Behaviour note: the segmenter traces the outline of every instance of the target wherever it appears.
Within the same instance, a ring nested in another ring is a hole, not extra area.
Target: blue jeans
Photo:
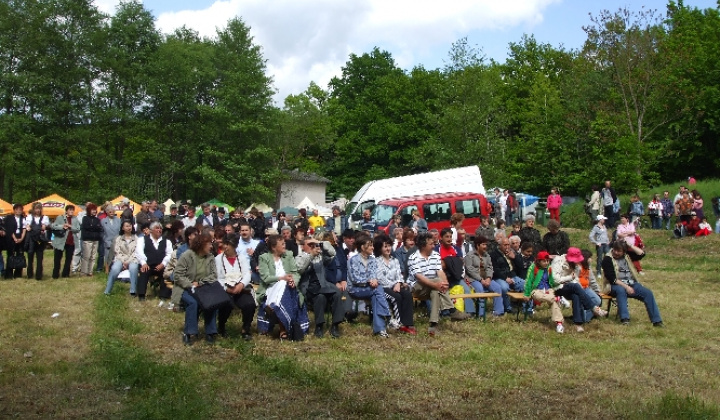
[[[2,252],[0,252],[0,274],[4,274],[4,268],[5,270],[3,255],[2,257]]]
[[[109,294],[112,290],[114,283],[119,275],[123,270],[123,264],[119,261],[115,261],[112,265],[109,273],[105,294]],[[137,263],[129,263],[128,268],[130,275],[130,293],[136,293],[136,289],[138,276],[139,264]]]
[[[671,216],[669,215],[665,216],[664,215],[662,219],[666,226],[666,230],[670,230],[671,228]]]
[[[597,272],[601,272],[601,269],[602,261],[605,255],[610,252],[610,248],[609,244],[601,244],[600,246],[596,245],[597,259],[596,264]]]
[[[510,297],[506,295],[509,291],[520,292],[524,292],[524,288],[525,280],[518,277],[513,277],[514,283],[512,286],[504,279],[493,279],[493,282],[499,285],[501,289],[501,292],[505,310],[504,312],[512,313],[512,309]]]
[[[375,288],[368,287],[360,288],[354,288],[349,293],[352,298],[357,299],[370,299],[373,313],[372,317],[373,329],[373,333],[378,333],[386,329],[385,317],[389,317],[390,315],[388,303],[383,288],[379,286]]]
[[[662,229],[662,218],[656,215],[654,216],[650,216],[651,221],[651,225],[652,229]]]
[[[634,289],[634,294],[628,295],[626,291],[622,286],[616,285],[612,285],[610,295],[617,298],[618,312],[621,320],[630,320],[630,316],[628,306],[628,298],[637,299],[644,302],[649,318],[652,323],[662,322],[659,310],[653,294],[651,290],[646,288],[636,281],[631,287]]]
[[[469,287],[466,283],[462,283],[465,293],[471,293],[470,286],[477,293],[486,293],[490,292],[495,293],[502,294],[501,286],[491,280],[489,288],[484,287],[480,281],[474,280]],[[502,296],[493,298],[493,314],[498,315],[505,314],[504,305]],[[474,299],[464,299],[465,311],[467,313],[475,314],[476,310],[475,306]],[[485,313],[485,299],[479,299],[480,307],[477,313],[482,317]]]
[[[598,294],[589,287],[584,289],[585,293],[592,302],[594,306],[601,306],[602,300]],[[587,308],[584,312],[584,322],[589,322],[594,316],[593,310],[587,310]]]
[[[199,326],[198,322],[199,316],[199,307],[196,299],[186,290],[182,295],[182,301],[186,306],[184,333],[187,335],[197,335],[199,332]],[[212,311],[203,311],[205,330],[205,335],[217,334],[216,320],[217,314],[217,310]]]
[[[572,302],[573,321],[576,325],[580,325],[584,323],[584,314],[586,310],[592,310],[595,306],[590,298],[586,293],[579,283],[566,283],[560,288],[554,291],[556,296],[564,297]]]

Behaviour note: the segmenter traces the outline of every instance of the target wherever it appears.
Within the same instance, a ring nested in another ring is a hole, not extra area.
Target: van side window
[[[423,211],[425,219],[428,223],[432,222],[449,221],[451,216],[451,210],[449,202],[439,203],[431,203],[423,205]]]
[[[455,204],[456,211],[464,214],[466,218],[476,218],[480,216],[481,212],[479,201],[476,199],[466,200],[456,201]]]
[[[413,220],[412,217],[412,211],[417,209],[417,205],[411,205],[401,209],[399,213],[401,216],[401,227],[405,227],[410,226]]]

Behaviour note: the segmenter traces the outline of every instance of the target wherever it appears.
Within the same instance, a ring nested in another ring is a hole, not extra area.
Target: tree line
[[[698,9],[670,1],[666,11],[604,11],[593,17],[582,49],[570,50],[545,44],[528,34],[510,45],[505,63],[487,59],[480,48],[462,38],[452,45],[443,68],[401,70],[390,53],[379,48],[359,55],[353,54],[326,88],[312,82],[303,93],[286,97],[281,107],[272,103],[273,87],[261,49],[240,17],[232,19],[212,37],[204,38],[184,26],[165,36],[157,30],[151,13],[138,1],[122,2],[113,16],[104,15],[88,0],[0,0],[0,198],[23,203],[55,191],[72,200],[103,200],[122,193],[135,199],[162,198],[206,200],[214,197],[230,203],[274,202],[285,170],[297,168],[330,178],[329,193],[350,196],[367,180],[473,164],[480,165],[486,186],[501,186],[543,195],[554,185],[566,194],[581,193],[608,178],[621,190],[634,190],[690,176],[701,178],[714,175],[720,156],[717,137],[720,126],[720,16],[717,9]]]

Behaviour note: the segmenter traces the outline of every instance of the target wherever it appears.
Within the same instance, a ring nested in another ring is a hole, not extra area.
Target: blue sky
[[[312,80],[324,88],[332,76],[339,74],[350,53],[361,54],[369,51],[375,46],[390,52],[401,67],[408,69],[420,64],[428,69],[443,67],[452,43],[464,37],[473,45],[480,47],[487,57],[504,62],[510,42],[519,42],[524,33],[533,34],[537,41],[571,49],[580,48],[586,38],[582,26],[590,24],[589,12],[596,16],[603,9],[614,11],[626,7],[632,10],[656,9],[664,16],[667,0],[457,0],[441,2],[430,0],[367,0],[361,1],[317,0],[145,0],[143,5],[155,15],[157,27],[166,33],[185,24],[205,36],[213,36],[216,27],[223,27],[231,17],[240,16],[249,26],[257,44],[261,45],[276,91],[275,100],[279,105],[288,94],[296,94],[305,90]],[[717,7],[717,0],[684,0],[687,6],[703,8]],[[101,10],[111,13],[120,0],[94,0]]]

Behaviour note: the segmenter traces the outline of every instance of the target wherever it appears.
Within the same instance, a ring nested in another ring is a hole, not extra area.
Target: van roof
[[[382,204],[386,205],[397,206],[404,203],[416,201],[438,201],[450,199],[475,198],[479,196],[484,197],[483,194],[471,192],[454,192],[452,193],[448,193],[432,194],[411,196],[386,199],[379,202],[376,204]]]

